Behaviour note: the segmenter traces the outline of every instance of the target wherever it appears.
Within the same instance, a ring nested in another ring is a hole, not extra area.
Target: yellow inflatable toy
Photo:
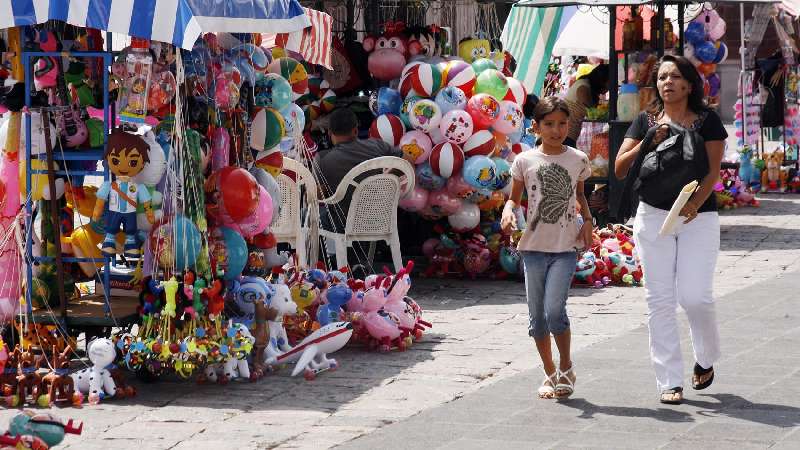
[[[483,39],[472,38],[470,39],[466,39],[461,41],[458,46],[458,56],[460,57],[470,64],[477,59],[490,57],[491,47],[489,40]]]

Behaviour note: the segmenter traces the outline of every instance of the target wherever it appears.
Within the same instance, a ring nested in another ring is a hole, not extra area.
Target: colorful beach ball
[[[473,61],[471,65],[477,77],[483,72],[487,70],[497,70],[496,64],[491,60],[487,58],[480,58]]]
[[[412,126],[409,115],[412,107],[418,101],[424,98],[415,95],[411,95],[406,97],[401,107],[399,116],[404,124],[408,128],[412,128]]]
[[[493,160],[485,156],[475,156],[469,158],[465,161],[462,176],[466,182],[477,189],[492,189],[495,183],[496,171],[496,166]]]
[[[492,69],[487,69],[480,73],[477,78],[474,90],[475,95],[481,93],[490,95],[496,99],[501,99],[505,97],[508,91],[508,84],[506,76],[501,73],[500,71]]]
[[[465,109],[467,102],[467,97],[461,89],[453,86],[446,86],[438,92],[435,98],[435,102],[440,106],[443,114],[447,113],[454,110],[461,110]]]
[[[453,143],[458,144],[462,144],[466,142],[473,133],[473,121],[471,117],[467,112],[460,110],[453,110],[444,115],[439,126],[439,130],[444,138]]]
[[[280,111],[290,103],[292,102],[292,89],[288,81],[278,74],[272,73],[263,74],[259,73],[256,78],[256,84],[254,88],[254,98],[256,106],[273,108]]]
[[[281,173],[283,166],[283,157],[280,146],[276,145],[275,147],[257,152],[254,165],[259,168],[266,170],[272,177],[277,177]]]
[[[403,153],[403,158],[412,163],[413,164],[420,164],[427,161],[433,147],[433,144],[430,137],[423,132],[416,130],[412,130],[404,134],[399,143],[399,147]]]
[[[279,74],[288,81],[294,93],[301,95],[305,93],[308,88],[308,74],[304,66],[294,58],[284,57],[275,60],[267,66],[267,72],[272,73]]]
[[[404,125],[398,116],[391,114],[384,114],[377,117],[370,126],[369,135],[371,138],[380,139],[389,144],[394,146],[398,146],[405,131]]]
[[[486,129],[494,123],[498,117],[500,112],[500,103],[492,96],[484,93],[480,93],[472,96],[469,100],[465,109],[472,117],[475,128],[480,129]]]
[[[271,108],[264,108],[257,113],[253,120],[251,125],[250,148],[258,150],[270,149],[277,146],[286,133],[285,121],[282,115],[278,110]]]
[[[415,70],[410,71],[406,76],[411,79],[412,86],[415,92],[424,97],[431,97],[440,89],[442,82],[442,75],[438,68],[435,65],[424,63],[418,65]]]
[[[507,135],[512,134],[520,130],[523,124],[524,117],[522,109],[516,102],[505,100],[500,103],[500,113],[498,118],[493,125],[493,129]]]
[[[429,132],[434,128],[439,126],[442,116],[439,106],[431,100],[427,99],[423,99],[414,103],[409,112],[409,120],[413,128],[425,132]]]
[[[445,85],[456,87],[462,90],[467,96],[471,96],[476,80],[476,75],[474,70],[470,64],[464,61],[456,60],[447,63],[443,74]]]
[[[407,98],[410,96],[420,96],[414,89],[413,78],[410,74],[406,74],[401,77],[399,82],[398,89],[402,98]]]
[[[527,93],[525,88],[520,81],[515,78],[511,77],[505,77],[508,84],[508,90],[503,100],[508,100],[513,101],[522,107],[524,104],[526,99]]]
[[[434,147],[430,154],[429,161],[432,169],[435,174],[444,178],[448,178],[460,174],[465,160],[464,153],[458,145],[449,142],[445,142]]]
[[[496,138],[489,130],[481,130],[474,133],[466,142],[463,147],[464,153],[468,158],[479,155],[489,155],[493,153],[496,145]]]
[[[332,112],[335,107],[335,103],[337,99],[335,91],[329,88],[322,96],[320,100],[320,107],[323,112],[328,113]]]

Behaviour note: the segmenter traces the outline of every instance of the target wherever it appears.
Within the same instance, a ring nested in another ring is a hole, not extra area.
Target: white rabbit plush
[[[116,393],[116,385],[112,377],[110,370],[116,357],[116,350],[112,340],[105,338],[98,338],[91,341],[87,346],[87,355],[93,366],[82,370],[70,375],[74,383],[75,389],[82,393],[87,394],[89,403],[95,404],[105,397],[113,397]]]

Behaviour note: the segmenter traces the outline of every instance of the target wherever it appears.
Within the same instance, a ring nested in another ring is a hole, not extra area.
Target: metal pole
[[[354,28],[355,24],[355,0],[346,0],[346,20],[345,39],[346,43],[353,43],[356,39],[356,33]]]
[[[661,57],[664,55],[665,43],[665,2],[664,0],[660,0],[658,4],[657,24],[658,28],[657,36],[658,38],[657,46],[658,50],[658,56]]]
[[[684,55],[684,27],[685,19],[684,21],[685,8],[685,4],[681,1],[678,5],[678,31],[679,29],[678,38],[678,54],[682,56]]]
[[[744,3],[739,3],[740,29],[740,46],[739,50],[740,54],[740,74],[739,79],[740,99],[742,107],[742,138],[744,145],[747,145],[747,111],[745,87],[745,53],[746,49],[745,34]]]
[[[618,89],[618,56],[615,44],[616,16],[616,6],[612,5],[608,6],[609,12],[609,25],[610,29],[609,38],[609,100],[608,117],[610,121],[617,119],[617,106],[616,108]]]

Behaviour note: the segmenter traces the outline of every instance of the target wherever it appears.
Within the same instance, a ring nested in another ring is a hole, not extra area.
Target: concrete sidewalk
[[[681,312],[686,377],[685,404],[674,406],[660,404],[649,357],[647,328],[643,326],[577,352],[574,356],[578,378],[575,396],[565,401],[537,399],[535,391],[543,377],[540,369],[529,370],[343,445],[341,449],[412,448],[481,449],[584,448],[748,448],[800,449],[800,313],[797,309],[797,288],[800,284],[800,272],[786,274],[728,294],[717,301],[724,356],[715,366],[717,380],[705,391],[691,390],[690,372],[693,362],[685,317]],[[537,358],[532,344],[530,358]]]

